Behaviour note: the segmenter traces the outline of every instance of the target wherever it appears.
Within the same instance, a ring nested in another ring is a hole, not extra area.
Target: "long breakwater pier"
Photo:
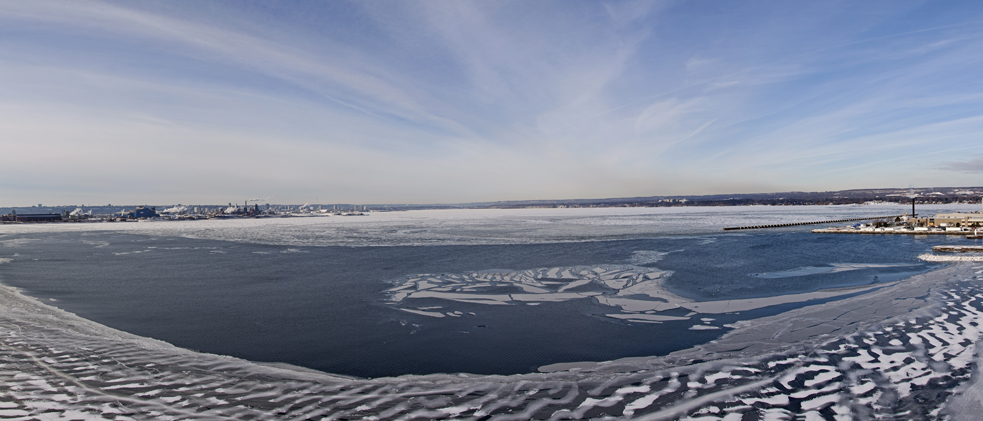
[[[889,216],[879,216],[834,220],[830,220],[810,222],[802,222],[777,224],[750,226],[736,227],[726,227],[722,229],[725,231],[738,230],[755,229],[776,228],[796,226],[836,223],[880,219],[893,219],[901,217],[903,215],[891,215]]]

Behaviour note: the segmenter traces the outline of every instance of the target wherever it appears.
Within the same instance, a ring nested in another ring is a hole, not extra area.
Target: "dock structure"
[[[723,228],[724,231],[737,230],[756,229],[775,228],[796,226],[846,222],[879,219],[893,219],[901,217],[903,215],[893,215],[889,216],[881,216],[833,220],[809,222],[802,222],[777,224],[750,226],[736,227],[729,227]]]

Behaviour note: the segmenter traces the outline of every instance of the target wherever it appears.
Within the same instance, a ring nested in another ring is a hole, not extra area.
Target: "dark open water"
[[[100,323],[135,334],[163,340],[182,347],[257,361],[285,362],[333,373],[370,377],[447,372],[507,374],[535,371],[538,366],[560,362],[612,360],[619,357],[661,355],[714,339],[728,329],[694,331],[692,320],[654,324],[627,323],[601,316],[612,311],[591,298],[532,306],[518,305],[496,306],[456,303],[455,307],[475,316],[434,318],[399,311],[385,302],[388,281],[414,274],[464,273],[489,269],[526,269],[589,265],[632,264],[674,271],[665,284],[680,296],[701,300],[767,296],[895,280],[936,267],[915,259],[936,244],[966,241],[952,238],[870,235],[815,235],[804,228],[607,241],[520,245],[450,245],[374,247],[294,247],[106,232],[26,234],[8,234],[1,237],[9,246],[0,250],[11,262],[0,266],[0,279],[34,297]],[[796,306],[786,305],[738,314],[720,315],[715,325],[772,314]],[[907,264],[911,266],[865,268],[829,273],[830,264]]]

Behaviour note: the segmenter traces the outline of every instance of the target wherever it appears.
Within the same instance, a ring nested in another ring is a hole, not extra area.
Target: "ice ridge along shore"
[[[953,419],[971,419],[979,411],[983,387],[977,372],[983,321],[983,266],[963,263],[916,276],[869,293],[741,323],[718,341],[665,356],[580,364],[563,371],[509,376],[454,374],[372,379],[353,379],[306,370],[258,364],[233,358],[192,352],[165,343],[120,332],[50,307],[5,286],[0,289],[0,417],[16,419],[561,419],[600,418],[633,419],[738,419],[751,412],[760,419],[821,418],[923,419],[947,416]]]

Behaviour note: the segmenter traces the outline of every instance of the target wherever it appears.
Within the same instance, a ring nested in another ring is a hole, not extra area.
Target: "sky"
[[[885,187],[982,186],[983,174],[983,2],[969,1],[542,1],[31,1],[0,1],[0,205],[222,203],[258,198],[271,203],[459,203],[492,201],[832,190]]]

